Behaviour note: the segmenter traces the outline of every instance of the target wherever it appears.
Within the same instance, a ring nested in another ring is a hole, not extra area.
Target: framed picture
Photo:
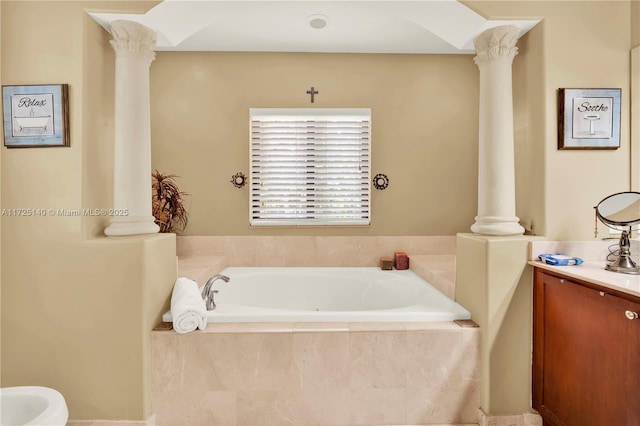
[[[70,147],[69,127],[68,84],[59,84],[57,85],[38,85],[2,86],[4,129],[4,146],[9,148],[38,147]]]
[[[572,89],[560,88],[558,95],[558,149],[616,149],[620,147],[620,133],[621,89]]]

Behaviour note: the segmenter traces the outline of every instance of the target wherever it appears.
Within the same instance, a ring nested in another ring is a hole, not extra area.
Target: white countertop
[[[640,297],[640,275],[633,275],[608,271],[604,269],[606,263],[603,261],[585,261],[583,264],[575,266],[552,266],[536,260],[537,261],[529,261],[529,264],[536,267],[562,274],[570,278],[574,278],[593,283],[608,288],[620,291],[635,296]]]

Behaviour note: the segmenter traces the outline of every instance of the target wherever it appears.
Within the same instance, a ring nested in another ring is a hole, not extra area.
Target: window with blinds
[[[250,164],[250,222],[252,226],[315,225],[339,226],[344,225],[369,225],[370,218],[370,109],[314,109],[250,109],[251,129]]]

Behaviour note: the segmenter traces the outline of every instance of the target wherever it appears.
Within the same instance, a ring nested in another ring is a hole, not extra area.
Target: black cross
[[[320,93],[312,86],[310,90],[306,91],[306,93],[311,95],[311,103],[314,103],[314,97],[317,93],[318,94]]]

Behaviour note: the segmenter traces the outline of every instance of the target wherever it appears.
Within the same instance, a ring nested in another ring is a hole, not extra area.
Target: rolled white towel
[[[171,299],[171,313],[173,320],[173,326],[176,332],[181,334],[193,331],[197,328],[203,331],[207,324],[207,312],[204,300],[202,298],[196,282],[187,278],[181,277],[175,281]]]

